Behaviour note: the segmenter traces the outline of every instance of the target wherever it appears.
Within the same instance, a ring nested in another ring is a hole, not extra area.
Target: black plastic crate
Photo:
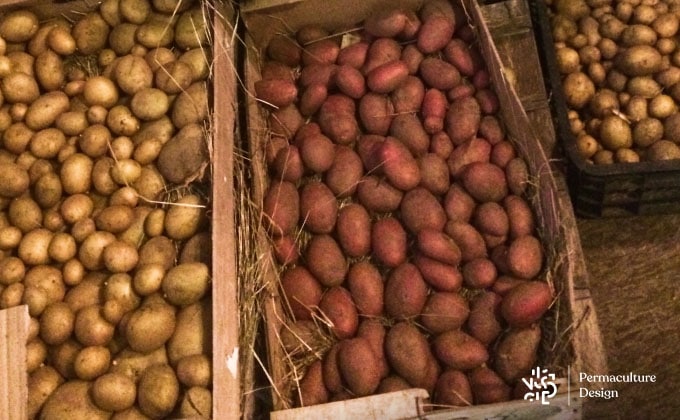
[[[567,181],[574,210],[577,216],[585,218],[595,218],[675,213],[680,213],[680,160],[674,160],[654,162],[620,163],[597,165],[587,162],[577,151],[575,137],[571,132],[567,114],[567,107],[556,62],[556,57],[547,7],[543,0],[529,0],[530,9],[545,82],[548,92],[555,130],[566,161]]]

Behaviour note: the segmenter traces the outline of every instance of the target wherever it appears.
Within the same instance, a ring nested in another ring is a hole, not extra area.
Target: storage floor
[[[623,383],[611,387],[619,392],[616,398],[592,398],[587,402],[584,412],[584,419],[667,419],[678,418],[680,405],[680,215],[664,215],[613,219],[577,220],[593,298],[607,354],[607,360],[610,374],[623,374],[656,375],[656,383]]]

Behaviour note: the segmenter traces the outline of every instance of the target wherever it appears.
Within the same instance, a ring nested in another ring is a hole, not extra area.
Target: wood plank
[[[234,136],[237,112],[236,89],[235,54],[230,23],[234,17],[234,11],[224,5],[217,8],[214,18],[213,76],[212,80],[215,98],[212,150],[213,173],[212,188],[212,233],[213,249],[212,262],[213,280],[212,284],[213,326],[212,330],[213,352],[213,419],[235,420],[240,418],[240,386],[241,378],[239,364],[239,323],[238,282],[236,276],[236,259],[234,199]]]
[[[419,418],[423,419],[430,418],[429,415],[423,417],[422,401],[428,397],[428,392],[420,388],[407,390],[348,400],[324,404],[321,409],[317,406],[304,407],[272,412],[270,418],[272,420],[301,420],[305,419],[326,420],[352,420],[360,418],[366,420],[400,419]]]
[[[27,387],[28,377],[26,363],[27,352],[26,347],[30,319],[27,306],[23,305],[0,311],[0,418],[4,418],[16,420],[27,420]]]

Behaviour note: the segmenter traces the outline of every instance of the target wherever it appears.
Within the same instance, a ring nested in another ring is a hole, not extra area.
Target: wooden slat
[[[212,226],[213,255],[212,260],[213,280],[212,284],[213,322],[212,336],[213,344],[213,419],[235,420],[240,418],[240,402],[239,333],[238,282],[236,276],[236,259],[234,199],[234,137],[236,122],[236,75],[234,59],[233,30],[228,23],[233,20],[233,10],[222,7],[217,9],[214,18],[213,77],[214,99],[214,116],[212,150],[213,172],[212,189],[213,193]]]
[[[0,419],[27,420],[27,376],[26,359],[27,353],[26,346],[30,319],[27,305],[20,306],[0,311]]]
[[[422,401],[428,397],[428,392],[420,388],[382,394],[374,396],[324,404],[320,410],[318,406],[305,407],[273,412],[270,417],[271,420],[300,420],[304,419],[327,420],[350,420],[359,419],[370,420],[431,418],[428,416],[423,418]]]

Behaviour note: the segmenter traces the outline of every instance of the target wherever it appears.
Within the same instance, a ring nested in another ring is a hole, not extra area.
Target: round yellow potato
[[[73,332],[75,320],[75,315],[67,304],[63,302],[54,302],[47,306],[41,315],[39,329],[41,337],[45,343],[51,346],[59,345],[67,340]]]
[[[111,361],[111,355],[109,349],[103,346],[88,346],[79,351],[74,361],[74,371],[79,379],[88,380],[92,380],[104,374],[109,368]]]
[[[30,75],[20,72],[15,71],[5,76],[0,83],[0,89],[6,103],[17,103],[30,104],[40,96],[40,89],[36,80]]]
[[[142,412],[152,418],[162,418],[171,413],[177,403],[179,396],[179,383],[173,369],[168,365],[155,365],[149,367],[143,372],[138,385],[137,401]]]
[[[94,76],[86,80],[83,92],[83,96],[86,103],[92,107],[93,106],[98,105],[108,109],[112,107],[118,102],[119,94],[115,83],[109,78],[102,76]]]
[[[7,13],[0,22],[0,35],[5,41],[13,43],[20,43],[25,42],[31,39],[39,29],[39,21],[37,16],[32,12],[25,10],[18,10]]]
[[[108,420],[111,416],[111,412],[100,409],[92,402],[91,393],[92,383],[87,381],[77,380],[73,380],[64,383],[57,387],[47,400],[44,405],[41,411],[40,418],[45,420],[71,419],[76,418],[92,420]]]
[[[197,302],[205,295],[209,288],[210,280],[210,271],[207,265],[199,262],[183,263],[170,269],[166,274],[162,282],[162,289],[167,300],[174,305],[179,306],[186,306]]]
[[[176,319],[175,308],[164,301],[156,300],[144,303],[131,314],[125,327],[125,336],[132,350],[144,353],[148,353],[162,347],[171,337],[175,329]]]
[[[136,398],[137,390],[135,382],[128,377],[121,373],[108,373],[99,377],[94,381],[91,392],[92,398],[95,404],[102,409],[108,411],[123,411],[133,406]]]
[[[167,210],[164,222],[166,235],[171,239],[180,240],[187,239],[193,236],[199,229],[205,221],[205,205],[200,197],[194,194],[189,194],[179,199]]]
[[[29,187],[29,178],[27,170],[13,163],[7,162],[0,162],[0,197],[10,198],[17,197],[27,191]]]
[[[170,100],[167,94],[162,90],[155,88],[144,88],[135,93],[131,101],[130,107],[134,115],[141,120],[145,121],[156,120],[164,116],[170,107]]]
[[[60,175],[64,191],[69,194],[86,193],[90,189],[92,181],[92,176],[93,162],[90,157],[82,153],[74,153],[64,161],[60,170]]]

